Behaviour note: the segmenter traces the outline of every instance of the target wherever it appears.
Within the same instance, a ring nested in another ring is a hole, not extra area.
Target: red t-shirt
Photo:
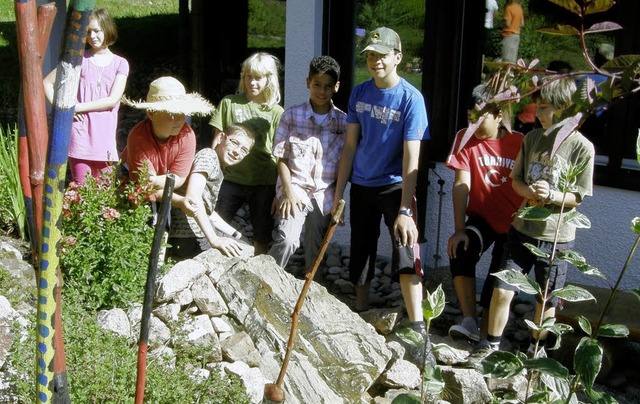
[[[466,212],[468,216],[481,216],[497,233],[506,233],[513,219],[512,215],[518,210],[523,200],[512,188],[511,172],[524,138],[520,132],[506,133],[501,139],[481,140],[473,135],[458,153],[454,154],[466,129],[458,131],[445,166],[450,168],[469,172],[471,181],[469,193],[469,198]]]
[[[136,181],[138,177],[138,171],[143,165],[143,161],[148,161],[150,169],[158,175],[164,175],[170,172],[185,179],[188,175],[194,158],[196,147],[196,138],[193,130],[186,122],[177,136],[172,136],[162,142],[153,134],[152,125],[150,119],[146,119],[132,128],[127,139],[127,145],[121,154],[121,162],[128,164],[129,180]]]

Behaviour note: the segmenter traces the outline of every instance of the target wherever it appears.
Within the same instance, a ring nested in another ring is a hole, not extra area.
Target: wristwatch
[[[409,217],[413,217],[413,213],[412,209],[400,209],[398,212],[398,214],[404,215]]]

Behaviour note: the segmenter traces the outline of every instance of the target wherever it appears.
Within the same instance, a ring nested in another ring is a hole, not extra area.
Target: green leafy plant
[[[150,206],[147,202],[153,193],[148,184],[148,174],[143,174],[138,183],[125,182],[116,176],[118,169],[109,172],[97,179],[90,176],[82,186],[72,181],[64,194],[62,227],[61,260],[66,295],[73,294],[90,309],[125,307],[133,301],[141,301],[145,285],[149,257],[153,236],[153,228],[149,225],[152,214]]]
[[[133,403],[136,388],[137,366],[137,346],[133,346],[126,338],[101,330],[94,315],[87,315],[82,302],[66,297],[63,302],[66,361],[71,402],[84,403]],[[193,373],[204,366],[197,358],[204,353],[195,346],[175,347],[176,361],[175,366],[170,367],[163,365],[162,361],[152,360],[147,363],[145,402],[152,403],[188,403],[201,402],[222,404],[227,403],[249,404],[250,400],[241,384],[237,379],[212,370],[208,377],[194,381]],[[9,367],[15,371],[5,373],[13,389],[12,393],[18,403],[30,403],[34,401],[33,373],[35,360],[35,333],[28,333],[15,321],[13,335],[25,335],[25,340],[16,341],[12,346],[8,358]],[[0,294],[4,293],[0,285]]]
[[[18,131],[15,127],[12,131],[8,128],[4,132],[0,127],[0,229],[10,234],[16,233],[23,240],[27,240],[26,227],[26,211],[24,198],[21,185],[18,163]]]
[[[404,404],[430,402],[439,396],[443,391],[445,387],[444,381],[439,368],[434,365],[427,365],[425,362],[432,349],[446,349],[447,347],[442,345],[434,346],[422,335],[409,327],[405,327],[397,331],[397,335],[406,342],[416,347],[422,348],[422,354],[423,362],[421,366],[422,381],[420,391],[421,395],[419,398],[413,394],[404,393],[397,396],[392,402],[394,404]],[[446,302],[442,285],[438,285],[435,291],[431,293],[427,291],[427,295],[422,303],[422,307],[427,337],[429,334],[431,321],[441,315],[444,310]]]

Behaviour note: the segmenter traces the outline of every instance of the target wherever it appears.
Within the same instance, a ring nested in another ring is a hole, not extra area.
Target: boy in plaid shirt
[[[340,70],[339,64],[330,56],[318,56],[311,59],[307,83],[310,95],[309,99],[303,103],[288,108],[282,115],[274,143],[273,154],[278,160],[277,166],[278,174],[276,193],[272,211],[276,218],[273,240],[269,253],[281,267],[285,267],[291,256],[300,245],[300,237],[304,226],[304,241],[307,271],[314,261],[330,222],[338,163],[343,146],[346,129],[346,114],[333,105],[332,97],[338,91]]]

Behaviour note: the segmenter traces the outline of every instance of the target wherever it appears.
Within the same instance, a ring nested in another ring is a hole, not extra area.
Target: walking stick
[[[138,344],[137,375],[135,401],[136,404],[142,404],[144,400],[144,393],[146,378],[146,360],[148,347],[149,327],[149,323],[155,288],[155,280],[157,273],[159,257],[163,242],[164,234],[168,218],[175,181],[174,174],[167,174],[163,195],[157,218],[152,246],[149,258],[148,274],[146,281],[140,330],[140,336]]]
[[[269,383],[265,385],[264,395],[271,401],[276,402],[284,402],[285,396],[284,390],[281,387],[288,364],[293,348],[295,337],[296,337],[299,314],[302,308],[306,294],[314,278],[316,272],[323,258],[334,231],[342,216],[345,204],[345,200],[340,200],[324,238],[319,251],[311,269],[306,275],[306,280],[292,314],[292,321],[289,338],[285,355],[279,375],[275,384]]]

